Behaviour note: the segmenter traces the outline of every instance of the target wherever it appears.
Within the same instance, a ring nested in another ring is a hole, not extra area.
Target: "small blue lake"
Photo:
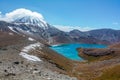
[[[69,44],[64,44],[58,45],[54,45],[50,47],[52,49],[58,53],[70,59],[75,60],[80,60],[78,61],[83,60],[82,58],[78,56],[78,53],[76,49],[81,47],[82,48],[106,48],[107,46],[106,45],[96,44],[84,44],[76,43],[73,43]]]

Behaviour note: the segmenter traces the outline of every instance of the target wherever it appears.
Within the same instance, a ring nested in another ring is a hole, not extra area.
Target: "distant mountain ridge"
[[[111,42],[111,43],[118,42],[120,41],[120,30],[106,29],[100,29],[96,30],[88,31],[87,34],[91,35],[96,38],[100,40],[105,40]]]
[[[8,14],[10,15],[8,16],[4,19],[0,21],[0,30],[3,31],[11,31],[18,34],[26,36],[29,36],[43,43],[47,44],[51,44],[68,43],[89,43],[102,44],[106,44],[115,43],[120,41],[120,30],[104,29],[100,29],[83,32],[78,30],[73,30],[69,32],[65,32],[58,29],[46,22],[42,16],[42,15],[36,12],[33,12],[29,10],[23,9],[18,9],[14,11]]]
[[[92,40],[96,42],[97,40],[98,44],[100,40],[101,41],[107,43],[113,43],[120,42],[120,30],[106,29],[95,29],[97,30],[85,31],[87,32],[82,32],[78,30],[73,30],[69,32],[70,36],[72,36],[72,38],[78,38],[79,41],[80,39],[79,38],[85,37],[83,38],[94,39]]]

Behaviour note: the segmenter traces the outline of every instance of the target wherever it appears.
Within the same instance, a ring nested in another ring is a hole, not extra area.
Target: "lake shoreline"
[[[60,54],[66,57],[67,58],[68,58],[72,60],[81,61],[85,59],[82,59],[79,55],[78,57],[78,53],[77,48],[83,47],[84,48],[106,48],[106,45],[98,44],[92,44],[78,43],[70,43],[66,44],[62,44],[52,45],[50,48]]]

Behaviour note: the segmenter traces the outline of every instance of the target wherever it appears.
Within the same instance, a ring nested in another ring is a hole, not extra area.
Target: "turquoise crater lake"
[[[96,44],[84,44],[76,43],[72,43],[70,44],[66,44],[56,45],[52,45],[50,48],[60,54],[70,59],[75,60],[80,60],[78,61],[83,60],[79,55],[78,57],[78,51],[76,49],[81,47],[82,48],[106,48],[107,46],[106,45]]]

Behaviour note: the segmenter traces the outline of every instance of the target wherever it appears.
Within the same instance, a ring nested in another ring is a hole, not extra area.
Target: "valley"
[[[69,32],[65,32],[58,29],[44,20],[43,16],[40,13],[34,12],[30,10],[22,8],[18,9],[14,11],[6,14],[8,15],[8,16],[4,16],[6,17],[1,20],[0,21],[0,79],[3,80],[109,80],[119,80],[120,78],[120,74],[118,73],[114,73],[120,70],[119,65],[120,67],[120,49],[119,51],[120,45],[120,30],[106,29],[99,29],[87,31],[82,32],[82,31],[76,29]],[[8,17],[9,16],[9,14],[13,16]]]

